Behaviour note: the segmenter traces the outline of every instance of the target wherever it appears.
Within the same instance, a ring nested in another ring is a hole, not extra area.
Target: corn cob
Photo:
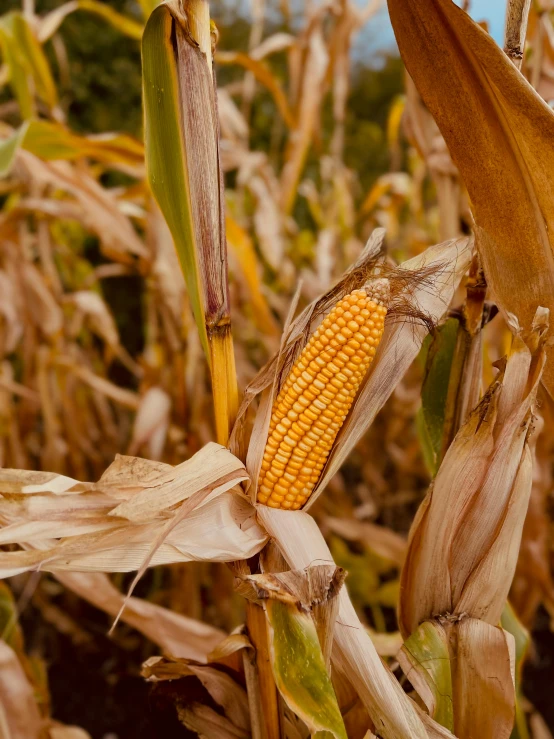
[[[257,497],[258,502],[276,508],[299,510],[306,502],[318,481],[330,451],[374,356],[383,332],[389,294],[389,281],[381,278],[349,294],[337,303],[315,332],[292,368],[273,405],[268,437],[260,472]]]

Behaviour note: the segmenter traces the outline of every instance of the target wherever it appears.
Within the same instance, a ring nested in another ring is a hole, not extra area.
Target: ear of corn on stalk
[[[330,451],[375,354],[383,333],[389,298],[389,281],[381,277],[360,289],[354,290],[337,303],[315,332],[297,360],[274,402],[267,441],[259,477],[257,501],[271,507],[298,510],[305,504],[318,481]]]

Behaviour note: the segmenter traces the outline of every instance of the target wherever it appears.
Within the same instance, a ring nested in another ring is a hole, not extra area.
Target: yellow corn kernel
[[[375,353],[383,332],[388,303],[389,285],[387,279],[379,279],[361,289],[355,290],[338,302],[314,333],[286,379],[273,406],[268,438],[258,481],[258,502],[272,507],[297,510],[305,504],[317,484],[338,432],[342,426]]]

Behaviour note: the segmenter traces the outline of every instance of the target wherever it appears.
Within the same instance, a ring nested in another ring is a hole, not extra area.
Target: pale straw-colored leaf
[[[117,203],[107,190],[103,188],[88,175],[71,167],[67,162],[46,162],[26,151],[18,151],[18,160],[27,178],[40,187],[55,187],[72,195],[82,207],[82,219],[85,226],[98,235],[106,254],[117,261],[132,262],[134,257],[148,258],[148,251],[129,221],[118,208]]]
[[[43,724],[33,689],[14,650],[5,642],[0,639],[0,735],[9,739],[39,739]]]
[[[466,618],[453,626],[456,636],[456,649],[451,664],[453,669],[454,719],[454,733],[462,739],[478,736],[483,739],[509,739],[513,727],[515,715],[515,701],[514,678],[512,669],[514,645],[512,636],[501,629],[476,619]]]
[[[229,674],[209,665],[196,665],[182,659],[155,657],[151,657],[143,664],[142,671],[143,677],[152,682],[156,682],[175,679],[190,676],[196,677],[233,725],[242,731],[248,731],[250,727],[250,720],[246,692]]]
[[[170,421],[170,416],[172,404],[172,400],[166,391],[159,387],[154,386],[148,389],[141,399],[139,408],[134,421],[131,443],[129,449],[129,455],[135,455],[146,444],[149,458],[157,460],[161,458],[165,444]]]
[[[226,449],[211,442],[189,460],[176,467],[131,457],[119,457],[96,484],[81,484],[62,476],[18,471],[3,471],[0,491],[10,493],[10,497],[44,494],[51,488],[63,492],[49,508],[41,497],[42,509],[40,517],[32,514],[32,507],[21,505],[21,500],[2,502],[1,512],[4,522],[11,524],[2,530],[4,540],[32,545],[48,539],[59,538],[57,542],[41,550],[0,552],[0,571],[6,576],[30,569],[100,572],[140,570],[147,565],[196,560],[209,561],[228,561],[250,558],[263,546],[267,537],[255,521],[254,510],[248,501],[232,490],[247,478],[243,464]],[[80,502],[93,493],[89,506]]]
[[[225,638],[225,633],[218,629],[201,621],[185,616],[142,599],[129,597],[121,619],[126,623],[139,631],[163,650],[165,654],[180,658],[192,659],[203,664],[208,661],[208,656]],[[96,607],[113,617],[119,613],[124,602],[125,598],[104,573],[93,573],[57,572],[56,577],[65,586]]]
[[[49,728],[49,739],[91,739],[90,734],[80,727],[74,726],[56,726]]]

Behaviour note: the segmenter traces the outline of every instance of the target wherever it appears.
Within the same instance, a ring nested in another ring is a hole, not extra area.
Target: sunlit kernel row
[[[304,505],[317,483],[337,435],[348,413],[362,381],[373,358],[383,332],[387,309],[373,298],[365,288],[352,292],[339,302],[317,329],[293,367],[274,404],[258,485],[258,502],[277,508],[298,509]]]

